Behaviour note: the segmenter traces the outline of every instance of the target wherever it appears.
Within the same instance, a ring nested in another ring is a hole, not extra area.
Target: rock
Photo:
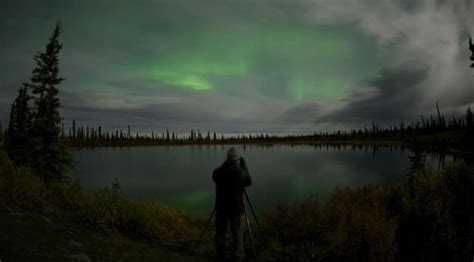
[[[78,247],[83,247],[84,245],[72,239],[69,241],[69,245],[71,246]]]
[[[77,254],[66,254],[65,257],[68,258],[73,259],[77,261],[86,262],[91,262],[91,261],[88,256],[84,253],[79,253]]]
[[[54,226],[54,224],[52,220],[47,217],[44,216],[42,217],[43,219],[48,225],[53,226]]]

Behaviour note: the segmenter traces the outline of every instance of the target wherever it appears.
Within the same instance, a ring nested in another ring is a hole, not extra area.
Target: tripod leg
[[[215,209],[214,209],[211,214],[206,225],[205,226],[202,232],[193,252],[193,255],[195,255],[197,251],[199,245],[201,241],[203,236],[207,229],[215,213]]]
[[[261,231],[260,223],[259,222],[253,208],[247,193],[244,187],[244,193],[250,208],[257,225],[260,231]]]
[[[257,257],[257,255],[255,247],[253,238],[251,229],[250,224],[247,213],[244,205],[244,212],[246,219],[248,229],[251,242],[251,243],[253,250],[255,258]]]

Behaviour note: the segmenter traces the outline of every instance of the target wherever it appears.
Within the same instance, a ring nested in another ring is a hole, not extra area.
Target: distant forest
[[[467,108],[465,116],[453,117],[448,120],[440,111],[437,104],[437,116],[422,117],[419,121],[409,124],[401,123],[397,125],[382,126],[375,123],[368,127],[347,131],[341,130],[330,132],[317,132],[307,135],[291,135],[279,136],[266,133],[246,134],[227,136],[209,131],[202,132],[198,130],[191,130],[188,135],[179,134],[167,130],[163,132],[153,132],[149,134],[142,134],[132,131],[129,125],[125,130],[103,131],[101,126],[94,127],[88,126],[77,126],[76,121],[72,121],[72,126],[69,130],[61,129],[61,137],[70,145],[76,147],[116,146],[167,144],[226,144],[237,143],[241,144],[268,143],[311,143],[332,142],[377,141],[398,141],[410,143],[415,142],[423,143],[427,137],[432,137],[428,143],[436,143],[440,146],[447,145],[453,145],[465,142],[465,137],[472,131],[474,124],[474,119],[471,108]]]
[[[226,135],[212,131],[191,130],[188,135],[180,134],[167,130],[163,132],[153,132],[146,134],[132,131],[131,125],[124,129],[119,129],[112,131],[104,131],[100,125],[95,127],[86,125],[78,126],[73,119],[71,128],[67,130],[62,125],[59,137],[68,145],[72,147],[130,146],[139,145],[163,145],[186,144],[247,144],[300,143],[304,144],[325,143],[395,143],[393,142],[410,144],[417,143],[430,145],[459,147],[467,144],[472,144],[471,138],[474,127],[474,118],[471,108],[467,108],[465,115],[448,119],[441,113],[436,103],[437,116],[421,117],[419,121],[408,124],[402,123],[395,125],[382,126],[374,122],[370,125],[360,129],[344,130],[338,130],[331,132],[316,132],[312,134],[290,135],[276,135],[265,133]],[[21,88],[18,96],[23,96],[27,89]]]

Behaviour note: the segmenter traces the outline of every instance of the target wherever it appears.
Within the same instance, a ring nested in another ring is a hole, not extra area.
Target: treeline
[[[471,108],[467,108],[465,116],[454,116],[448,119],[440,111],[437,103],[437,116],[421,117],[419,121],[409,124],[401,123],[397,125],[382,126],[373,122],[371,126],[348,131],[344,130],[339,130],[331,132],[315,132],[310,135],[284,135],[262,134],[242,134],[230,136],[209,131],[205,132],[191,130],[188,135],[180,135],[167,129],[165,132],[151,132],[151,134],[141,134],[137,132],[132,132],[130,125],[124,130],[120,129],[113,131],[103,131],[101,126],[96,127],[84,126],[77,127],[74,119],[70,129],[65,131],[63,126],[62,136],[69,144],[76,147],[99,146],[119,146],[165,144],[221,144],[286,143],[309,143],[369,141],[389,141],[438,143],[440,145],[450,145],[464,143],[469,135],[473,133],[474,119]],[[438,137],[425,142],[422,137],[445,133],[447,137]]]

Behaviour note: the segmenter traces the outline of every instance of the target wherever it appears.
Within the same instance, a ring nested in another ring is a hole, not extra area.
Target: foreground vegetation
[[[134,201],[126,199],[123,194],[117,181],[110,186],[96,192],[89,192],[81,189],[79,182],[60,181],[45,183],[31,173],[30,169],[26,167],[15,167],[4,151],[0,151],[0,208],[15,207],[30,210],[61,214],[67,212],[73,212],[80,216],[84,222],[105,233],[123,233],[132,236],[162,240],[179,240],[196,234],[195,227],[190,217],[181,210],[168,208],[158,201]]]
[[[418,171],[411,181],[411,185],[399,182],[387,186],[371,185],[360,188],[345,188],[336,190],[327,203],[322,203],[315,197],[311,197],[304,203],[298,206],[281,205],[265,214],[263,236],[263,248],[266,257],[277,258],[281,257],[292,260],[367,261],[465,261],[472,259],[474,249],[474,172],[465,166],[449,167],[441,172],[426,169]]]
[[[464,165],[450,167],[440,172],[422,168],[415,173],[409,183],[398,182],[388,185],[370,185],[360,188],[343,188],[336,190],[328,202],[322,202],[314,195],[300,205],[290,205],[282,204],[265,212],[261,230],[256,232],[260,260],[318,261],[322,260],[335,261],[345,260],[354,261],[425,261],[459,261],[471,258],[474,251],[474,172]],[[110,187],[94,192],[82,190],[78,182],[43,182],[26,167],[15,167],[4,151],[0,151],[0,208],[17,208],[57,214],[74,214],[85,224],[106,235],[119,234],[141,241],[152,239],[163,241],[178,241],[196,239],[204,221],[190,217],[184,211],[170,208],[157,201],[132,201],[124,197],[117,181]],[[207,233],[209,243],[213,233]],[[189,254],[191,250],[181,250]]]

